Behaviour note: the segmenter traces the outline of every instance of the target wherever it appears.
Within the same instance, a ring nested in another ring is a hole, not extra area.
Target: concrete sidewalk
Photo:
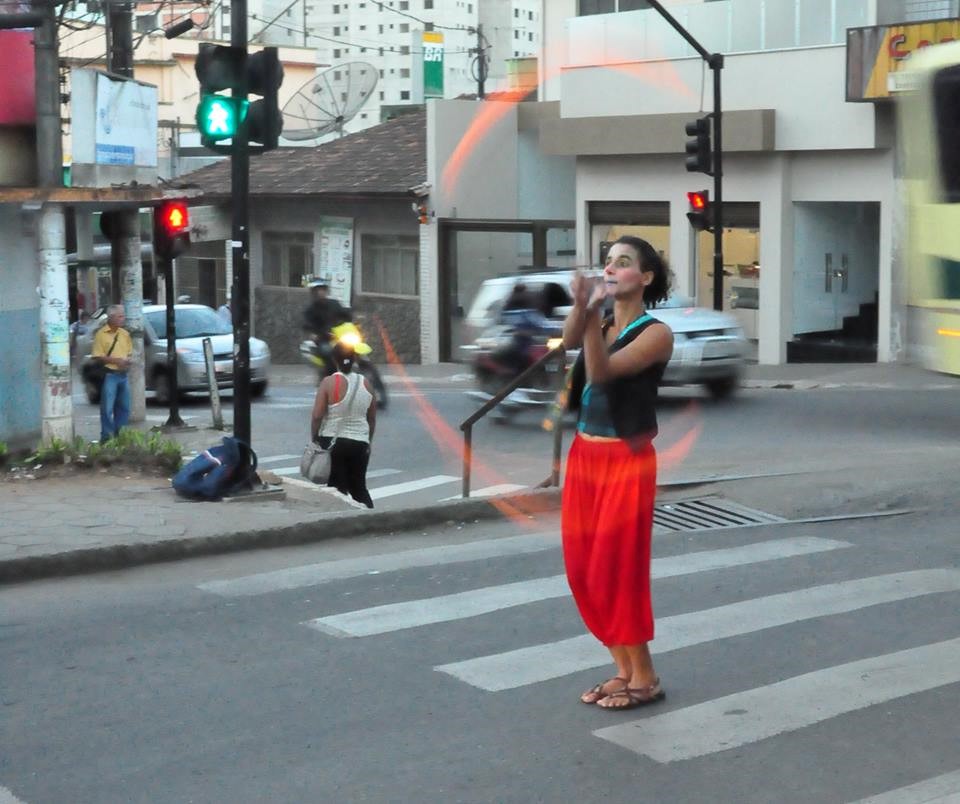
[[[336,536],[394,532],[435,524],[501,516],[504,510],[518,510],[528,513],[554,509],[560,504],[556,488],[482,499],[459,500],[413,509],[386,511],[359,510],[335,492],[306,485],[297,479],[283,484],[281,495],[257,495],[225,502],[188,502],[177,497],[164,477],[144,477],[133,472],[118,476],[93,469],[65,477],[0,482],[0,582],[100,570],[237,550],[313,542]],[[805,364],[780,366],[747,366],[743,386],[752,389],[811,391],[844,388],[922,390],[960,387],[960,380],[903,365]],[[404,383],[404,377],[417,384],[472,386],[468,370],[461,364],[445,364],[384,371],[388,384]],[[174,435],[186,453],[215,443],[222,434],[206,428]],[[314,374],[304,366],[276,367],[275,383],[315,383]],[[264,479],[280,484],[284,481],[265,472]]]

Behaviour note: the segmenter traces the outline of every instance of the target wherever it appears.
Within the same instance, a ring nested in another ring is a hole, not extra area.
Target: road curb
[[[561,490],[552,488],[481,498],[451,501],[424,507],[384,511],[341,512],[323,515],[312,521],[287,526],[213,535],[70,550],[44,555],[0,560],[0,584],[10,583],[128,568],[149,564],[249,550],[301,545],[321,542],[327,539],[363,535],[384,534],[441,524],[483,519],[495,519],[517,514],[525,516],[559,509]]]

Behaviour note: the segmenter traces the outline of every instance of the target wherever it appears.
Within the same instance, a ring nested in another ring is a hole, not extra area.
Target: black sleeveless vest
[[[637,439],[644,443],[655,437],[658,431],[656,404],[658,388],[667,364],[657,363],[636,374],[617,378],[603,384],[609,407],[609,413],[618,437],[627,440]],[[585,358],[582,349],[572,370],[568,402],[568,410],[579,411],[586,381]],[[613,354],[626,346],[650,326],[659,322],[652,317],[635,327],[608,347],[608,354]],[[614,321],[610,316],[603,323],[604,335]]]

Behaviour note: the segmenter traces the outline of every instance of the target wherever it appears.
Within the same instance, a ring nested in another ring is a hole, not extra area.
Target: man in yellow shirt
[[[131,361],[133,349],[131,337],[123,327],[125,320],[125,312],[122,305],[113,305],[108,308],[107,324],[97,332],[94,339],[91,357],[104,365],[106,372],[100,394],[101,443],[105,442],[118,433],[128,422],[131,402],[127,374]]]

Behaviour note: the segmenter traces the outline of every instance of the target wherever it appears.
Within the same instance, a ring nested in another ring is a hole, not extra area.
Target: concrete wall
[[[831,46],[728,56],[723,74],[723,110],[776,109],[776,150],[818,150],[874,148],[878,145],[875,112],[872,104],[854,104],[845,102],[845,46]],[[698,58],[603,67],[570,68],[562,74],[561,117],[576,117],[693,112],[699,109],[703,76],[703,62]],[[712,108],[710,76],[707,70],[706,108]],[[682,141],[685,133],[679,128],[676,139]]]
[[[360,246],[364,234],[385,234],[418,237],[421,229],[407,199],[382,201],[289,201],[253,202],[251,209],[250,283],[255,290],[253,301],[253,333],[269,343],[275,363],[299,362],[300,321],[308,300],[308,293],[300,288],[274,288],[262,286],[263,270],[263,231],[311,232],[315,233],[314,254],[319,254],[318,221],[323,216],[345,217],[354,219],[352,306],[356,313],[369,318],[363,333],[375,349],[373,359],[382,363],[386,357],[374,315],[378,317],[396,352],[404,362],[420,362],[420,302],[417,296],[395,296],[365,291],[362,286],[362,254]]]
[[[40,281],[35,245],[31,232],[32,225],[25,226],[19,205],[0,205],[0,340],[5,346],[0,352],[0,439],[10,444],[32,444],[39,438],[41,426],[40,394],[41,382],[41,353],[37,288]]]

